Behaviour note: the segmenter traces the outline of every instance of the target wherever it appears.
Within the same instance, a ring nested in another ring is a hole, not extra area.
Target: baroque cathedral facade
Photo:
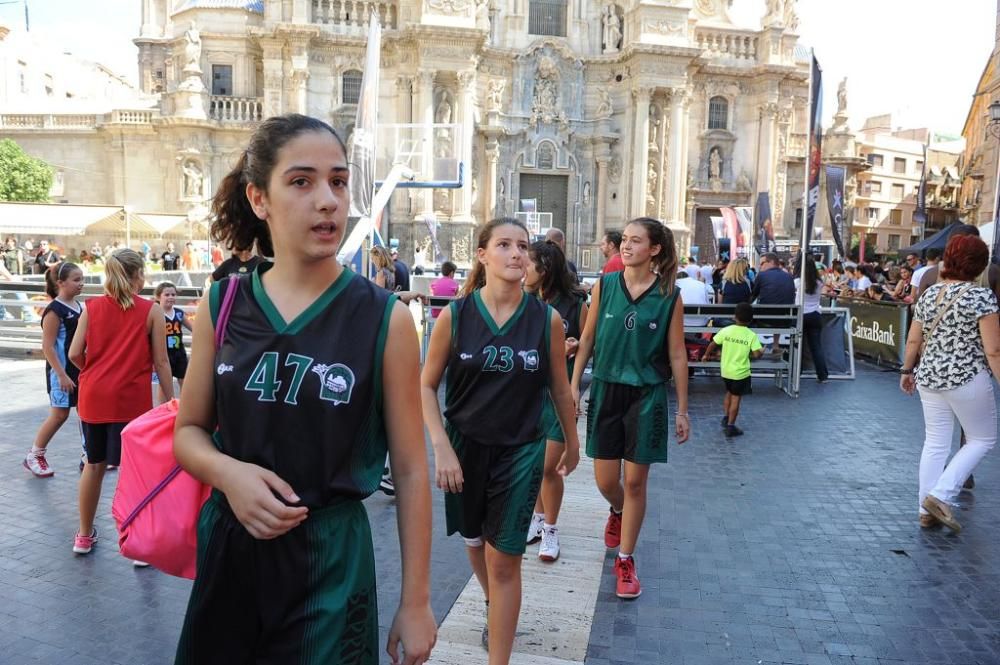
[[[793,237],[801,213],[808,116],[808,56],[798,48],[796,0],[770,0],[758,26],[734,26],[729,14],[730,0],[190,0],[142,0],[142,23],[138,37],[140,89],[156,103],[150,108],[116,109],[96,119],[77,145],[38,129],[25,146],[42,159],[90,161],[107,173],[107,183],[75,182],[72,170],[64,178],[72,203],[126,203],[141,210],[198,213],[242,150],[255,124],[271,115],[295,111],[324,119],[349,137],[355,118],[365,53],[368,17],[374,8],[383,27],[379,121],[383,123],[455,122],[457,158],[465,164],[462,187],[448,190],[397,190],[390,203],[388,235],[399,239],[402,257],[431,264],[429,230],[436,230],[442,253],[462,266],[472,259],[474,225],[488,218],[517,213],[528,198],[566,233],[568,253],[585,270],[597,270],[604,260],[596,248],[605,230],[620,229],[629,218],[646,215],[662,219],[673,231],[682,252],[688,252],[696,233],[723,206],[752,206],[758,192],[769,191],[776,236]]]

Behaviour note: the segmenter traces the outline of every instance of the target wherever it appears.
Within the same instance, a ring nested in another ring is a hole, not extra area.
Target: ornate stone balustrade
[[[151,124],[154,118],[159,118],[159,110],[145,109],[136,110],[126,109],[116,109],[109,114],[106,119],[106,123],[113,124],[144,125]]]
[[[41,129],[64,130],[93,130],[99,125],[100,116],[93,114],[70,114],[64,115],[42,114],[0,114],[0,129],[11,130],[37,130]]]
[[[727,59],[753,61],[757,61],[759,39],[756,33],[743,31],[738,31],[700,27],[695,30],[695,42],[697,47],[703,50],[705,57]]]
[[[253,97],[239,97],[212,95],[209,102],[209,115],[210,119],[226,123],[255,123],[263,120],[263,107],[261,98]]]
[[[356,34],[363,37],[367,32],[372,9],[377,11],[383,29],[396,29],[398,17],[398,0],[312,0],[312,22],[329,26],[332,31],[338,34]]]

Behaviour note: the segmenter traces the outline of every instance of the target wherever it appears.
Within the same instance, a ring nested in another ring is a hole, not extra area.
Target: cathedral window
[[[529,0],[529,34],[566,37],[567,0]]]
[[[359,101],[362,83],[362,72],[358,70],[351,70],[343,73],[342,78],[342,104],[357,104]]]
[[[212,65],[212,95],[229,96],[233,95],[232,84],[232,65]]]
[[[708,129],[728,129],[728,103],[727,99],[721,96],[715,96],[710,99],[709,104],[709,108]]]

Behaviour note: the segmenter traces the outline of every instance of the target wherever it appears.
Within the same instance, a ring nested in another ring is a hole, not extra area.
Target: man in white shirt
[[[684,272],[690,277],[695,280],[699,280],[700,271],[700,267],[695,257],[689,257],[687,262],[683,269]]]
[[[911,281],[912,290],[911,293],[914,303],[920,297],[919,288],[922,276],[931,268],[938,266],[942,255],[942,250],[935,248],[930,248],[925,251],[926,264],[914,271]]]
[[[699,273],[699,279],[706,284],[712,285],[713,280],[714,267],[710,261],[706,261],[701,267]]]
[[[686,271],[682,271],[678,275],[676,283],[679,289],[682,300],[685,305],[700,304],[710,304],[713,294],[710,286],[693,277],[689,276]],[[684,316],[684,326],[704,326],[707,322],[707,317],[699,316]]]

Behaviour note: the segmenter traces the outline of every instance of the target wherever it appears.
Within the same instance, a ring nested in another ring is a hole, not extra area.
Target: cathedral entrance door
[[[552,213],[552,227],[557,228],[566,233],[567,227],[568,187],[569,177],[565,175],[519,174],[519,199],[535,199],[537,203],[537,212]]]

